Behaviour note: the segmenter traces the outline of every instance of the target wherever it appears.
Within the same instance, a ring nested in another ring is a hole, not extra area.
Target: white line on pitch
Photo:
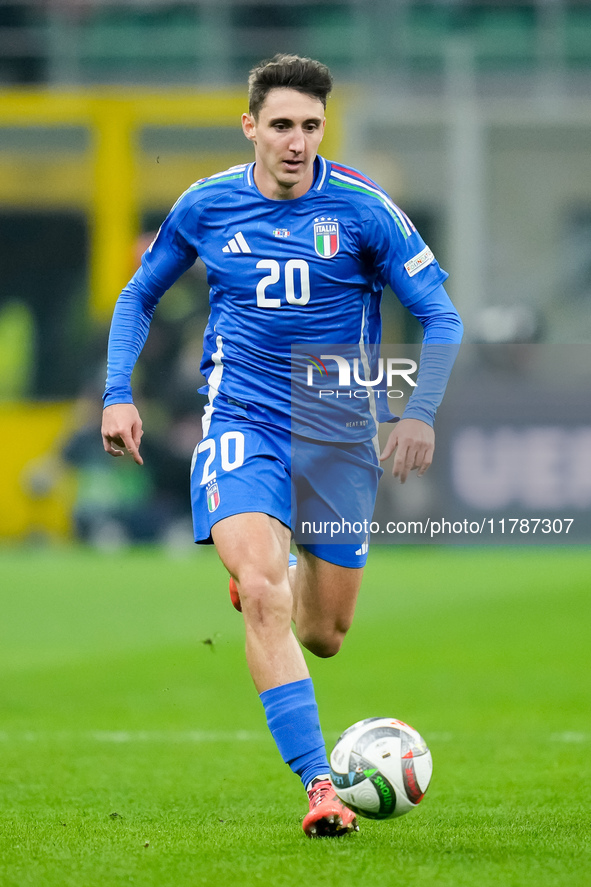
[[[17,731],[13,733],[5,731],[0,732],[0,742],[28,742],[81,740],[115,744],[132,743],[183,743],[258,742],[269,737],[266,732],[259,732],[242,730],[234,731],[213,731],[203,730],[181,731],[137,731],[115,730],[95,730],[91,731]]]

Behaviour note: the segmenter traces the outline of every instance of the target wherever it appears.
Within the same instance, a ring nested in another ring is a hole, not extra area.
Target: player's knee
[[[292,596],[288,585],[274,582],[264,575],[255,574],[244,578],[237,584],[243,612],[246,617],[260,621],[266,621],[270,619],[281,618],[291,619]]]
[[[320,658],[330,658],[336,655],[340,651],[346,632],[336,627],[320,632],[317,630],[299,631],[299,639],[305,648],[315,655]]]

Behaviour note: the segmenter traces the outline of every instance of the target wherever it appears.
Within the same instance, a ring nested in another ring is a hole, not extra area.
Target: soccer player
[[[424,327],[424,345],[417,385],[401,420],[393,428],[381,458],[395,454],[393,472],[403,483],[415,468],[420,476],[430,465],[434,447],[433,416],[443,393],[461,333],[461,321],[442,285],[446,277],[410,221],[381,188],[360,173],[318,155],[325,126],[325,106],[333,82],[327,67],[313,60],[281,54],[252,70],[249,81],[249,112],[242,115],[242,130],[254,148],[255,160],[196,182],[176,202],[136,273],[118,298],[111,329],[102,434],[105,450],[116,457],[126,451],[141,465],[142,422],[132,399],[130,375],[147,336],[153,310],[169,286],[200,257],[206,265],[210,290],[210,316],[204,339],[203,367],[209,398],[203,417],[203,438],[196,448],[190,475],[195,541],[213,543],[230,576],[231,599],[244,618],[247,662],[279,752],[307,789],[310,808],[302,823],[308,836],[337,836],[358,829],[354,814],[340,803],[327,779],[329,769],[311,680],[300,644],[321,658],[336,655],[351,624],[368,549],[358,541],[298,545],[297,565],[290,549],[292,530],[290,458],[290,362],[293,343],[309,343],[309,352],[320,353],[323,343],[374,343],[380,341],[379,303],[386,282]],[[312,492],[319,509],[341,513],[349,500],[371,520],[380,468],[374,445],[375,422],[360,423],[347,446],[347,469],[336,484],[331,478],[330,435],[318,434],[305,457],[319,476]],[[447,345],[428,353],[428,345]]]

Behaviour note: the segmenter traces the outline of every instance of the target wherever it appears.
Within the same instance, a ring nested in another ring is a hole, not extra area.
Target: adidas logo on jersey
[[[242,232],[238,232],[228,243],[222,250],[222,252],[227,253],[242,254],[251,253],[251,250]]]
[[[360,548],[355,551],[355,555],[360,556],[362,556],[368,553],[369,547],[369,541],[367,538],[366,541],[362,544]]]

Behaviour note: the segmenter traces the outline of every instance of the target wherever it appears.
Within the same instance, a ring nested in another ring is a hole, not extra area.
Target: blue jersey
[[[462,323],[441,285],[447,277],[409,219],[380,187],[357,171],[317,157],[313,185],[301,198],[272,200],[260,194],[253,177],[254,164],[241,165],[194,183],[178,200],[142,260],[142,265],[121,295],[114,316],[109,353],[109,368],[105,404],[131,401],[130,374],[146,336],[152,313],[163,292],[200,256],[206,266],[210,293],[210,316],[204,337],[202,371],[208,382],[209,403],[205,417],[215,409],[245,410],[251,418],[288,427],[291,420],[291,346],[307,344],[314,355],[321,343],[372,344],[380,342],[380,300],[384,286],[389,283],[399,300],[423,323],[426,343],[459,343]],[[357,436],[367,438],[376,432],[372,422]],[[417,401],[415,415],[423,419],[424,405]],[[378,421],[390,416],[387,406]],[[412,415],[412,402],[404,415]]]

